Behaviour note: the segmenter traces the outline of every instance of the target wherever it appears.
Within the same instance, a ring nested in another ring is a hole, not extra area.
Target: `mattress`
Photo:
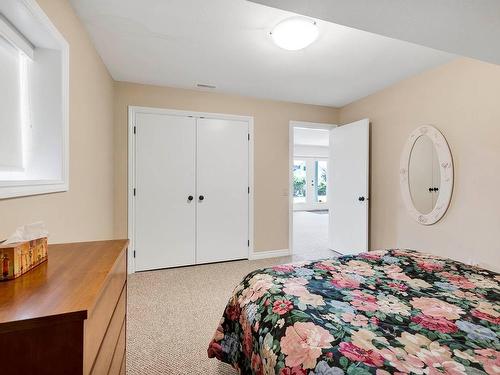
[[[349,375],[401,373],[424,374],[500,374],[500,275],[490,271],[469,266],[462,263],[410,250],[394,249],[369,252],[360,255],[281,265],[252,272],[235,288],[208,349],[208,355],[230,364],[242,374],[317,375]]]

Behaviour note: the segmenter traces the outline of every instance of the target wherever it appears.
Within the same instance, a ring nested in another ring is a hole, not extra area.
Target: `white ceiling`
[[[325,147],[329,146],[329,131],[324,129],[304,128],[299,128],[295,127],[294,130],[294,145],[313,146],[321,146]]]
[[[301,51],[285,51],[274,45],[268,34],[274,25],[293,14],[243,0],[70,0],[84,22],[101,56],[115,80],[195,89],[197,83],[216,85],[215,91],[271,99],[339,107],[377,91],[407,77],[451,60],[455,56],[424,47],[319,20],[320,36],[315,43]]]
[[[249,0],[251,1],[310,16],[371,32],[411,42],[460,55],[500,64],[500,0],[494,0],[369,0]]]

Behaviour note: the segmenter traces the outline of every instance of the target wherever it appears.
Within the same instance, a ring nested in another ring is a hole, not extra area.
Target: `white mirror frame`
[[[410,215],[419,223],[423,225],[432,225],[441,219],[447,211],[451,200],[453,188],[453,162],[450,149],[446,140],[440,131],[431,125],[424,125],[414,130],[411,134],[405,146],[401,157],[400,166],[400,181],[402,196]],[[409,181],[409,166],[412,150],[417,139],[426,134],[432,141],[436,150],[440,168],[440,180],[439,195],[436,203],[432,211],[427,214],[422,213],[416,209],[411,196]]]

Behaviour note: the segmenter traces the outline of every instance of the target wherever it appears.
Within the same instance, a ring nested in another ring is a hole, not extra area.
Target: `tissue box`
[[[45,237],[29,241],[0,245],[0,281],[12,279],[18,277],[32,269],[41,263],[47,260],[48,256],[48,252],[47,237]]]

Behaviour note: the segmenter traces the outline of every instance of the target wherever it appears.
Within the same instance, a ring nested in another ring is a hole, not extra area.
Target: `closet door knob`
[[[191,195],[189,195],[188,198],[189,201],[191,201],[195,198]]]
[[[365,197],[363,196],[361,197],[359,197],[358,200],[361,201],[365,201]]]
[[[200,195],[199,198],[200,201],[203,201],[204,200],[204,196],[202,195]]]

